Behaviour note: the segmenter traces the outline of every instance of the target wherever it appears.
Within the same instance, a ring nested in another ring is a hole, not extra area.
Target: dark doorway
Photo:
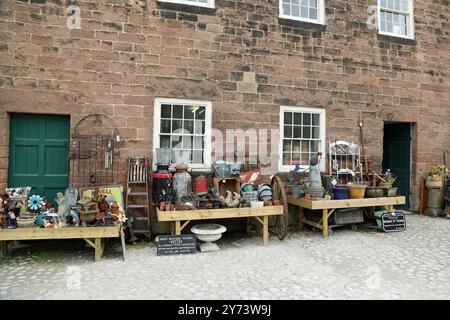
[[[409,210],[410,198],[411,163],[411,123],[385,123],[384,130],[383,161],[382,165],[384,170],[390,169],[393,174],[397,176],[397,180],[393,185],[398,188],[398,193],[406,197],[406,204],[403,206],[398,206],[399,209]]]

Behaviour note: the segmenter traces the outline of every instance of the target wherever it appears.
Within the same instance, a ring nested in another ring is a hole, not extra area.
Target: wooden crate
[[[240,193],[240,179],[238,178],[223,179],[217,178],[213,178],[215,192],[220,194],[222,196],[226,197],[227,195],[226,191],[228,190],[228,191]]]

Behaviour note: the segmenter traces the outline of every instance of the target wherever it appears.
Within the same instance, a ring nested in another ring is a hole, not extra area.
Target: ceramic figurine
[[[95,217],[95,218],[93,226],[102,226],[107,212],[110,206],[106,200],[106,196],[101,196],[100,194],[99,199],[98,208],[99,210]]]
[[[222,196],[219,197],[220,201],[221,204],[226,206],[229,208],[235,208],[239,206],[240,202],[240,196],[239,194],[235,192],[232,195],[231,191],[227,190],[226,193],[227,193],[227,197],[225,198]]]
[[[60,192],[57,193],[57,197],[55,200],[58,204],[58,210],[57,212],[60,217],[62,217],[68,213],[69,211],[69,207],[66,200],[64,195]]]
[[[80,221],[78,213],[74,210],[70,210],[69,212],[64,213],[63,218],[63,222],[64,220],[66,224],[70,225],[79,226]]]

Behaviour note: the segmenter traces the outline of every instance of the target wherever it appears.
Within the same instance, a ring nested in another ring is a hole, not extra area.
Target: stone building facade
[[[69,114],[72,128],[84,117],[90,114],[103,114],[113,117],[123,140],[121,156],[145,155],[152,158],[155,97],[207,101],[211,103],[212,127],[216,129],[280,129],[280,106],[292,106],[326,109],[326,145],[335,140],[346,140],[360,143],[359,116],[364,118],[364,143],[377,168],[382,163],[384,124],[391,122],[409,122],[412,128],[411,173],[412,209],[417,208],[420,171],[429,164],[442,162],[442,153],[450,148],[450,6],[448,0],[414,0],[414,37],[410,39],[379,34],[378,29],[367,27],[372,14],[370,8],[377,5],[377,0],[325,0],[323,24],[280,18],[279,0],[216,0],[213,8],[199,6],[186,0],[184,4],[163,1],[91,0],[2,0],[0,4],[0,189],[8,185],[9,121],[12,113]],[[80,29],[68,28],[67,23],[74,11],[68,10],[70,4],[80,8]]]

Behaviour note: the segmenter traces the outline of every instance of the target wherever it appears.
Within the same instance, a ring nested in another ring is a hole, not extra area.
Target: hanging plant
[[[28,200],[28,206],[30,210],[34,212],[38,212],[42,206],[43,207],[45,205],[44,201],[42,197],[38,195],[32,195]]]

